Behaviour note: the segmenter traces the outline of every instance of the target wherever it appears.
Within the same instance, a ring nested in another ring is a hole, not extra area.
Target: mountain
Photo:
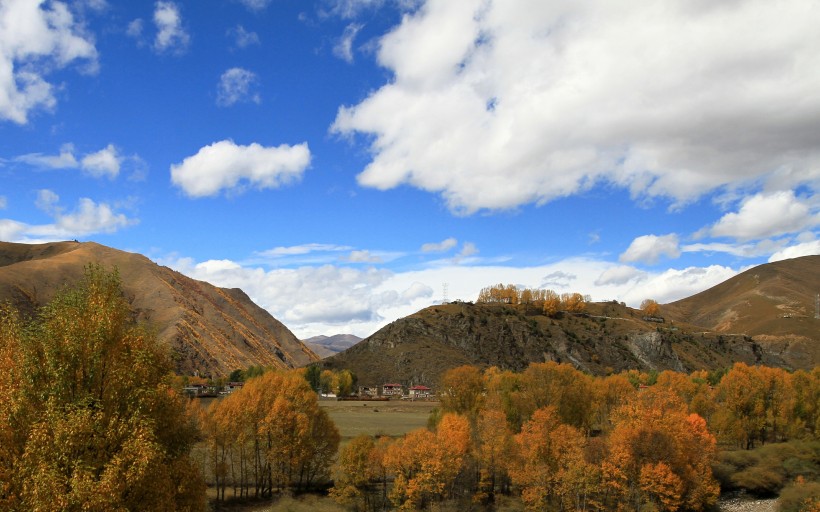
[[[146,322],[161,339],[172,347],[178,372],[188,374],[198,372],[202,375],[220,376],[251,365],[260,365],[279,368],[300,367],[320,358],[298,340],[286,327],[257,305],[240,289],[219,288],[205,282],[195,280],[155,263],[141,255],[118,250],[94,243],[62,242],[35,245],[0,242],[0,301],[9,300],[25,315],[35,314],[37,308],[45,304],[60,290],[78,281],[89,263],[98,263],[108,270],[116,269],[120,276],[124,293],[138,321]]]
[[[644,319],[643,313],[616,302],[589,303],[584,314],[563,313],[554,318],[546,317],[535,306],[458,302],[430,307],[388,325],[356,345],[321,362],[324,367],[334,369],[348,368],[354,372],[362,385],[379,385],[389,382],[435,386],[445,370],[466,364],[520,371],[532,362],[556,361],[570,363],[580,370],[599,375],[631,369],[661,371],[667,369],[689,372],[699,369],[724,369],[737,362],[791,368],[812,368],[820,362],[820,319],[814,318],[816,293],[820,293],[820,256],[809,256],[758,266],[690,298],[661,306],[664,323]]]
[[[820,254],[791,259],[757,266],[699,294],[663,306],[664,314],[677,320],[701,326],[719,333],[742,333],[750,336],[770,353],[776,354],[783,358],[790,367],[807,369],[814,367],[820,360],[820,319],[816,319],[816,298],[820,290]]]
[[[667,369],[688,372],[698,369],[726,368],[736,361],[774,366],[787,366],[783,359],[766,351],[749,336],[703,332],[699,327],[675,323],[658,323],[644,320],[641,312],[614,302],[588,304],[586,314],[563,313],[555,318],[546,317],[534,306],[462,302],[433,306],[391,323],[346,351],[323,360],[321,365],[330,369],[348,368],[355,373],[361,385],[377,385],[393,382],[409,385],[421,384],[435,387],[445,370],[465,364],[521,371],[532,362],[552,361],[569,363],[582,371],[599,375],[631,369],[663,371]]]
[[[339,334],[330,336],[321,335],[302,340],[302,342],[322,358],[326,358],[343,351],[359,342],[363,338],[350,334]]]

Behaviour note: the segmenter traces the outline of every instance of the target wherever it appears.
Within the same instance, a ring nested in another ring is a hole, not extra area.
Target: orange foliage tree
[[[609,456],[602,463],[604,482],[609,494],[610,506],[619,510],[642,510],[646,506],[672,511],[682,508],[698,510],[714,503],[720,490],[712,475],[711,468],[716,449],[716,440],[707,429],[705,421],[698,415],[688,413],[686,406],[678,396],[666,390],[650,388],[637,395],[614,413],[614,428],[608,439]]]
[[[182,400],[171,385],[171,360],[165,347],[133,321],[116,272],[107,272],[99,266],[88,266],[82,281],[74,288],[60,292],[25,329],[14,311],[7,307],[0,308],[0,442],[0,506],[4,510],[202,510],[205,505],[204,484],[189,455],[197,433]]]

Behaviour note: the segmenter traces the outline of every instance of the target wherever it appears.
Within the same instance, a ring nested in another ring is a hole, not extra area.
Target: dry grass
[[[323,400],[318,403],[325,409],[339,429],[343,443],[361,434],[376,436],[385,436],[398,437],[416,429],[426,427],[430,412],[438,406],[438,402],[392,400],[384,402],[376,401],[339,401]]]

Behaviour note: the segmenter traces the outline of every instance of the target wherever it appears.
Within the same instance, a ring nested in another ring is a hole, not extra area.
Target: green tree
[[[0,473],[0,502],[5,510],[158,510],[204,510],[204,484],[188,454],[198,433],[181,399],[171,384],[171,360],[167,351],[152,334],[134,323],[117,272],[107,272],[98,266],[88,266],[80,285],[62,292],[26,327],[9,307],[0,309],[0,358],[17,383],[12,388],[0,387],[10,402],[0,406],[0,435],[5,437],[0,455],[6,473]]]

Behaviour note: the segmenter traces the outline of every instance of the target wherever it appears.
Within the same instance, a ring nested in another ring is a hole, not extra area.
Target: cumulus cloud
[[[811,255],[820,255],[820,240],[815,240],[801,243],[791,246],[785,248],[772,254],[768,261],[771,262]]]
[[[352,23],[346,26],[342,35],[333,48],[333,54],[337,57],[349,63],[354,62],[353,47],[353,43],[358,33],[364,26],[356,23]]]
[[[168,1],[158,1],[155,5],[153,20],[157,30],[153,45],[155,50],[160,53],[170,52],[179,54],[184,52],[187,48],[190,41],[190,37],[182,24],[182,18],[179,8],[174,2]]]
[[[260,38],[256,32],[246,30],[243,25],[238,25],[228,31],[228,35],[233,38],[235,46],[239,48],[246,48],[253,45],[260,45]]]
[[[85,237],[91,235],[105,233],[112,233],[138,223],[138,220],[128,217],[124,214],[116,211],[114,207],[106,203],[98,203],[88,198],[81,198],[73,211],[66,211],[59,203],[60,197],[52,191],[46,189],[38,191],[36,206],[52,217],[53,223],[36,225],[19,222],[11,219],[0,219],[0,239],[10,241],[31,243]]]
[[[445,252],[450,250],[456,247],[458,243],[456,238],[451,237],[437,243],[426,243],[421,246],[421,251],[426,253],[427,252]]]
[[[378,62],[394,74],[389,81],[358,104],[340,108],[331,130],[342,135],[362,134],[371,142],[372,160],[357,177],[360,185],[385,190],[405,184],[442,195],[452,211],[467,214],[483,209],[504,209],[530,203],[541,204],[606,182],[626,188],[636,197],[665,197],[680,205],[718,188],[754,182],[815,183],[820,179],[820,150],[813,136],[820,128],[820,40],[820,14],[810,0],[796,0],[785,5],[759,0],[720,4],[676,0],[648,5],[627,0],[560,3],[428,0],[420,9],[404,15],[400,24],[379,41]]]
[[[258,92],[252,91],[258,86],[258,78],[256,74],[248,70],[240,68],[230,68],[221,75],[217,93],[217,104],[221,106],[230,106],[242,102],[250,102],[258,104],[262,101]]]
[[[119,175],[124,158],[115,145],[111,144],[96,152],[85,154],[79,161],[75,155],[74,145],[69,143],[62,146],[58,155],[49,155],[41,153],[31,153],[18,156],[14,160],[34,167],[57,170],[62,169],[80,169],[86,174],[95,177],[102,177],[115,178]],[[129,157],[136,162],[140,160],[138,156]]]
[[[127,26],[126,31],[126,35],[139,40],[142,36],[144,28],[144,24],[143,20],[138,18],[131,21]]]
[[[86,71],[97,71],[97,53],[93,39],[74,18],[66,3],[57,1],[45,3],[27,0],[7,0],[0,4],[0,120],[8,120],[18,124],[26,124],[30,113],[36,109],[52,109],[56,104],[53,85],[44,78],[52,71],[64,68],[75,62],[82,62]]]
[[[734,276],[739,272],[728,267],[716,265],[705,267],[690,267],[683,269],[671,269],[652,275],[646,279],[641,281],[639,286],[633,287],[621,295],[624,301],[633,307],[637,307],[643,299],[651,298],[660,303],[666,303],[685,298],[717,285]]]
[[[81,164],[82,169],[93,176],[98,177],[107,176],[111,178],[117,177],[120,171],[122,159],[118,152],[117,148],[110,143],[107,147],[99,151],[87,155],[82,159]]]
[[[245,184],[260,189],[271,189],[298,180],[310,163],[311,156],[307,143],[292,146],[284,144],[277,147],[266,147],[256,143],[245,146],[236,144],[230,140],[223,140],[201,148],[195,155],[185,158],[182,163],[174,164],[170,168],[172,183],[182,189],[188,196],[196,198],[216,195],[223,191],[241,191]]]
[[[623,285],[635,279],[642,279],[648,274],[631,266],[621,265],[610,267],[601,273],[594,283],[596,286],[617,285]]]
[[[728,237],[743,241],[778,236],[789,233],[793,233],[820,224],[820,215],[812,214],[810,207],[805,203],[796,197],[792,190],[769,193],[761,193],[745,199],[737,212],[727,213],[711,228],[710,235],[717,237]]]
[[[679,240],[676,234],[662,235],[664,236],[650,235],[646,235],[635,238],[625,252],[619,256],[620,261],[624,263],[641,262],[649,264],[655,264],[663,257],[676,258],[680,256]]]

